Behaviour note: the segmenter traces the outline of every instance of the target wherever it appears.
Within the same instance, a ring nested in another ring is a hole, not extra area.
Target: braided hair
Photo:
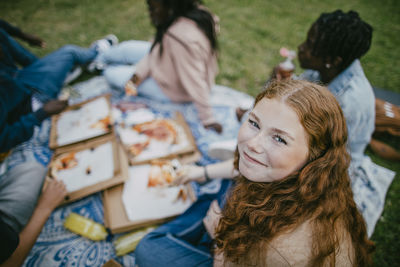
[[[341,57],[343,61],[340,67],[342,70],[348,67],[354,60],[363,56],[369,49],[371,44],[373,28],[367,23],[361,20],[358,13],[354,11],[350,11],[346,14],[341,10],[337,10],[331,13],[322,13],[314,24],[317,30],[317,36],[313,52],[313,56],[330,57]]]
[[[202,3],[201,0],[161,0],[164,7],[170,10],[169,15],[167,21],[156,28],[156,34],[152,45],[151,50],[155,47],[156,44],[160,44],[160,56],[162,53],[162,40],[164,35],[167,31],[170,26],[180,17],[185,17],[194,21],[201,30],[202,30],[209,40],[213,51],[217,50],[218,46],[217,41],[217,36],[215,28],[215,22],[213,17],[211,13],[206,9],[198,6]]]

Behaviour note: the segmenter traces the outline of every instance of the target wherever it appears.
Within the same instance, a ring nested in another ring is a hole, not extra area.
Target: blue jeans
[[[135,65],[150,51],[151,43],[146,41],[134,40],[128,40],[130,41],[125,41],[116,46],[114,46],[104,52],[99,54],[96,58],[95,61],[102,63],[107,67],[103,70],[103,75],[111,86],[119,90],[123,90],[127,81],[132,77],[135,72]],[[153,78],[149,77],[142,82],[138,88],[138,94],[141,96],[163,102],[169,102],[170,100],[163,92],[161,88]]]
[[[18,63],[23,66],[27,66],[34,62],[38,59],[36,56],[26,49],[16,41],[6,32],[2,29],[0,29],[0,43],[4,58],[2,60],[5,64],[10,66],[15,65],[14,61]]]
[[[79,64],[80,65],[85,64],[93,60],[97,54],[95,47],[89,48],[83,48],[73,45],[66,45],[50,54],[33,62],[33,63],[26,67],[17,71],[16,74],[16,78],[25,85],[37,91],[40,95],[40,100],[45,101],[56,98],[63,85],[65,79],[74,66]]]
[[[231,183],[231,180],[223,180],[219,192],[215,194],[207,194],[201,195],[198,199],[187,211],[177,218],[172,221],[161,226],[150,233],[143,238],[138,245],[135,251],[136,264],[140,267],[175,266],[189,267],[192,266],[212,266],[213,262],[213,257],[210,251],[213,241],[206,231],[202,221],[206,214],[212,201],[216,198],[222,208],[225,200],[225,194]]]

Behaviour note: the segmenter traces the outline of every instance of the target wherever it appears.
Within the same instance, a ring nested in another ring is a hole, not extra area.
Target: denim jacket
[[[364,157],[364,150],[369,143],[375,127],[375,98],[372,87],[365,75],[359,60],[357,58],[350,66],[341,73],[328,85],[328,89],[334,94],[342,109],[346,120],[348,131],[348,144],[349,152],[352,158],[352,165],[357,167]],[[314,81],[319,80],[319,72],[308,70],[302,74],[300,78]]]

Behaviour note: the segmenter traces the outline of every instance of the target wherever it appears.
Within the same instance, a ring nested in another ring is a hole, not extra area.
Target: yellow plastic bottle
[[[151,227],[143,228],[130,233],[122,236],[117,239],[114,243],[115,251],[116,249],[116,254],[117,256],[121,256],[133,251],[134,251],[137,245],[142,238],[148,233],[152,231],[156,227],[152,226]]]
[[[107,237],[108,234],[104,226],[92,220],[78,214],[71,212],[64,222],[64,227],[70,231],[85,237],[94,241],[98,241],[103,240]]]

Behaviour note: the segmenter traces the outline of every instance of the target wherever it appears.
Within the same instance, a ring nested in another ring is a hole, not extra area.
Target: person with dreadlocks
[[[205,128],[214,130],[220,133],[222,132],[222,126],[214,117],[209,99],[210,93],[218,70],[217,59],[217,27],[216,18],[203,6],[199,0],[147,0],[151,21],[156,30],[155,36],[152,42],[139,41],[133,40],[123,42],[103,54],[99,55],[91,67],[95,69],[103,69],[103,74],[111,86],[121,89],[130,88],[128,92],[137,90],[138,94],[153,99],[162,101],[185,102],[193,102],[198,112],[198,116]]]
[[[185,213],[174,220],[159,227],[142,239],[135,250],[136,262],[140,267],[155,266],[337,266],[370,266],[374,244],[368,240],[365,223],[354,201],[347,170],[350,162],[346,146],[347,142],[347,130],[342,111],[337,100],[325,87],[304,80],[285,80],[269,83],[257,97],[246,122],[240,127],[234,161],[230,161],[230,167],[226,162],[209,165],[204,168],[204,175],[209,179],[224,177],[234,179],[232,185],[226,184],[232,180],[226,179],[221,183],[221,190],[216,194],[201,194],[198,199]],[[196,166],[194,170],[203,168]]]
[[[376,223],[383,210],[385,199],[386,191],[395,175],[393,172],[375,164],[363,153],[371,140],[375,125],[375,97],[371,86],[364,72],[359,59],[367,53],[371,45],[373,27],[361,19],[356,11],[345,12],[338,10],[331,13],[323,13],[310,28],[306,40],[298,48],[298,57],[301,67],[307,69],[300,77],[304,79],[321,82],[327,85],[329,90],[333,93],[340,104],[346,119],[349,137],[348,147],[351,157],[351,164],[349,170],[355,200],[367,223],[369,237],[373,233]]]

